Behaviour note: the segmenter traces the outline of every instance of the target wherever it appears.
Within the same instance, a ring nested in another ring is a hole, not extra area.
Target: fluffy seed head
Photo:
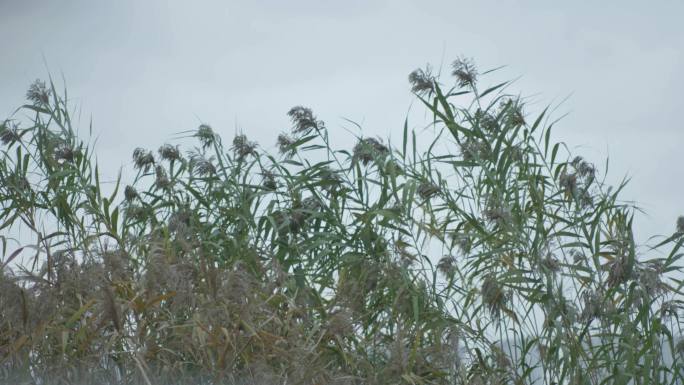
[[[438,193],[440,192],[440,188],[436,184],[429,182],[424,182],[419,185],[417,191],[420,197],[424,200],[430,199],[430,198],[434,196]]]
[[[408,77],[409,82],[412,86],[411,90],[415,93],[421,95],[421,94],[430,93],[434,91],[434,84],[435,80],[431,73],[431,69],[429,65],[425,70],[421,69],[417,69],[410,73]]]
[[[456,246],[460,249],[462,253],[467,254],[469,253],[472,247],[472,239],[466,234],[458,232],[454,232],[449,235],[452,240],[452,245]]]
[[[589,322],[595,318],[601,316],[603,312],[602,309],[602,301],[600,293],[593,291],[585,291],[582,293],[582,297],[584,304],[580,318],[585,321]]]
[[[9,122],[4,122],[0,127],[0,140],[4,145],[8,145],[20,141],[20,135],[16,126],[10,126]]]
[[[629,273],[627,263],[627,256],[619,256],[612,261],[609,266],[610,269],[608,278],[607,283],[609,287],[614,287],[622,283],[629,278]]]
[[[169,179],[165,169],[161,166],[157,166],[155,169],[155,175],[156,177],[155,181],[155,185],[157,188],[164,189],[168,189],[171,187],[172,183],[170,179]]]
[[[338,337],[343,337],[353,333],[354,326],[353,321],[353,315],[351,311],[345,308],[334,312],[327,321],[326,330],[330,335]]]
[[[560,187],[564,190],[566,194],[570,196],[574,196],[574,195],[577,190],[577,175],[574,173],[566,173],[564,170],[559,177],[559,183]]]
[[[581,177],[586,178],[592,180],[595,176],[596,171],[595,166],[587,162],[580,156],[576,156],[571,163],[577,173]]]
[[[198,138],[204,149],[205,149],[213,145],[217,138],[213,130],[209,125],[205,124],[201,124],[198,128],[194,136]]]
[[[124,190],[124,196],[126,201],[130,202],[137,198],[138,198],[138,193],[136,189],[133,186],[127,185]]]
[[[475,139],[468,139],[462,143],[461,148],[461,154],[464,161],[480,161],[487,158],[489,152],[489,148],[487,144],[483,141]]]
[[[151,151],[148,151],[141,148],[136,148],[133,153],[133,157],[135,168],[139,170],[141,169],[145,172],[148,172],[150,168],[154,165],[155,161],[154,157]]]
[[[474,86],[477,80],[477,70],[474,64],[471,59],[463,58],[459,58],[452,63],[452,75],[456,77],[459,86],[462,87],[470,86]]]
[[[541,264],[544,269],[552,272],[556,272],[560,270],[560,264],[559,260],[555,257],[553,255],[549,254],[549,255],[541,260]]]
[[[321,186],[325,191],[330,192],[335,191],[339,189],[343,182],[343,178],[340,176],[339,172],[334,170],[327,166],[322,166],[316,176]]]
[[[277,139],[277,146],[280,153],[284,155],[291,156],[297,151],[292,147],[295,142],[296,141],[286,134],[280,134]]]
[[[377,157],[383,157],[389,154],[389,149],[381,142],[373,138],[362,138],[355,146],[353,150],[353,156],[355,160],[360,161],[365,165],[366,165],[372,161]]]
[[[233,149],[238,159],[243,159],[249,155],[252,155],[256,153],[256,146],[257,146],[256,142],[252,142],[247,139],[246,135],[242,134],[238,134],[240,135],[236,135],[233,141]]]
[[[499,127],[499,123],[494,115],[488,112],[483,111],[483,110],[478,108],[475,113],[475,117],[477,122],[481,128],[485,131],[494,132],[498,131]]]
[[[652,262],[643,267],[638,268],[636,275],[637,275],[637,280],[641,289],[645,291],[649,296],[653,297],[661,295],[668,291],[667,285],[662,281],[663,267],[662,263],[658,262]]]
[[[484,279],[481,290],[482,298],[483,302],[489,309],[492,315],[496,317],[500,316],[500,312],[506,308],[506,304],[508,300],[507,295],[501,286],[500,286],[495,277],[490,275]]]
[[[448,255],[444,255],[439,261],[437,265],[437,269],[444,275],[449,276],[453,274],[455,270],[456,260],[455,256]]]
[[[77,151],[73,149],[73,147],[67,143],[62,143],[55,149],[54,156],[56,161],[73,162],[76,155]]]
[[[47,88],[46,83],[38,79],[31,84],[26,94],[26,98],[30,101],[37,106],[46,106],[49,102],[49,98],[51,94],[51,89]]]
[[[293,125],[293,132],[306,134],[314,129],[317,130],[324,128],[324,122],[317,120],[313,113],[311,109],[301,106],[296,106],[291,109],[287,113],[291,120]]]
[[[179,152],[178,146],[173,146],[169,144],[164,144],[166,145],[161,146],[158,151],[162,159],[173,162],[181,159],[180,150]]]
[[[500,111],[505,113],[506,122],[515,127],[526,124],[524,116],[523,105],[519,99],[505,98],[500,102]]]
[[[130,204],[125,206],[125,215],[129,218],[133,219],[137,221],[144,221],[149,217],[150,213],[150,209],[146,207],[134,204]]]
[[[276,190],[278,186],[275,175],[272,171],[268,170],[262,170],[262,185],[265,189],[270,190]]]
[[[195,175],[203,177],[207,177],[216,174],[216,168],[212,162],[213,156],[208,159],[202,155],[197,153],[191,154],[190,164],[191,172]]]
[[[510,223],[513,219],[511,210],[507,207],[498,205],[489,207],[487,209],[483,210],[483,214],[486,219],[492,223],[501,225]]]

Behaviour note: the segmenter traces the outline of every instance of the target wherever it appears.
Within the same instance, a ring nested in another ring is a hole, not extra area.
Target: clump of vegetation
[[[188,151],[171,144],[132,152],[136,178],[111,188],[102,184],[91,147],[74,133],[65,91],[60,97],[53,83],[36,82],[28,92],[27,119],[6,119],[0,129],[0,229],[4,256],[0,271],[0,380],[15,384],[488,384],[533,384],[676,383],[682,381],[681,283],[677,275],[684,236],[684,218],[676,220],[676,232],[651,249],[635,244],[632,229],[634,209],[617,199],[623,185],[614,189],[601,183],[597,168],[552,140],[547,111],[530,118],[521,99],[505,94],[505,83],[481,90],[474,62],[459,58],[446,85],[427,68],[408,76],[417,99],[431,113],[434,137],[424,151],[406,124],[399,148],[375,138],[360,138],[351,150],[332,147],[325,125],[307,107],[294,107],[289,113],[293,129],[277,138],[280,155],[271,155],[241,133],[227,147],[211,127],[203,124],[191,135],[199,145]],[[34,241],[14,249],[10,233],[33,237]]]

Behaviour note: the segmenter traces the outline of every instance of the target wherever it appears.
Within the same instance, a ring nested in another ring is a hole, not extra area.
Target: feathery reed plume
[[[362,164],[366,165],[377,158],[383,158],[389,154],[389,149],[379,140],[372,138],[361,138],[354,147],[353,154],[354,159],[361,162]]]
[[[35,106],[43,106],[48,105],[52,90],[47,87],[45,82],[39,79],[37,79],[32,83],[27,92],[26,95],[27,100],[31,101]]]
[[[243,159],[250,155],[254,155],[256,152],[256,146],[257,146],[256,142],[249,141],[245,134],[239,134],[234,137],[233,142],[233,149],[238,159]]]
[[[287,114],[291,119],[293,126],[293,133],[302,134],[306,135],[313,130],[319,131],[325,127],[324,122],[317,119],[313,114],[312,109],[301,106],[295,106],[289,110]]]
[[[294,147],[295,140],[286,134],[280,134],[277,139],[277,146],[279,151],[282,155],[291,156],[297,151]]]
[[[153,155],[151,151],[148,151],[141,148],[136,148],[133,153],[133,157],[135,169],[142,170],[147,173],[154,164],[155,164],[155,160]]]
[[[172,162],[181,160],[181,155],[178,146],[173,146],[169,144],[165,144],[159,148],[158,152],[161,158],[161,159]]]
[[[474,86],[477,80],[477,70],[474,64],[471,59],[465,58],[457,58],[452,64],[452,75],[456,77],[459,86],[462,87],[470,86],[470,87]]]
[[[419,95],[428,94],[434,92],[434,85],[435,79],[432,73],[431,67],[428,65],[425,70],[421,69],[417,69],[411,72],[408,77],[409,82],[411,85],[411,91]]]
[[[212,146],[215,142],[217,138],[213,130],[209,125],[205,124],[201,124],[194,135],[199,140],[201,144],[203,149],[206,149]]]
[[[5,145],[9,145],[20,141],[21,139],[17,125],[13,125],[7,120],[0,125],[0,141]]]

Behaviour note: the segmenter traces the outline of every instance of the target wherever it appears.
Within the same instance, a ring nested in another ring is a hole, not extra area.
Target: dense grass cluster
[[[547,111],[532,119],[526,113],[521,99],[505,94],[506,83],[481,90],[473,62],[458,59],[446,84],[424,68],[408,76],[417,101],[430,114],[432,139],[423,146],[406,124],[399,144],[362,136],[351,150],[332,147],[325,124],[304,106],[289,111],[293,129],[277,138],[278,155],[269,154],[241,133],[226,144],[208,124],[188,134],[197,143],[192,149],[165,143],[156,151],[139,148],[132,153],[137,176],[127,183],[118,178],[115,188],[102,184],[91,146],[74,134],[66,92],[59,93],[53,83],[35,82],[27,93],[29,103],[1,125],[0,226],[3,254],[0,272],[0,381],[15,384],[519,384],[682,383],[681,282],[679,276],[684,219],[680,218],[676,232],[652,247],[635,245],[632,229],[633,208],[618,199],[620,189],[604,185],[596,167],[552,140]],[[34,240],[17,248],[10,235]]]

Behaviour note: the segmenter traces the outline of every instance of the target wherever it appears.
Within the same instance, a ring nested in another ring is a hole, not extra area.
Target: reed
[[[298,106],[288,112],[293,128],[277,138],[278,154],[270,154],[241,134],[226,142],[207,124],[185,134],[198,144],[191,148],[165,143],[157,151],[139,148],[132,151],[136,177],[107,188],[101,181],[92,146],[77,135],[70,116],[67,94],[50,81],[31,84],[26,103],[0,127],[0,232],[3,256],[0,272],[0,381],[9,384],[468,384],[670,384],[682,382],[681,265],[684,217],[677,219],[675,231],[656,245],[636,245],[632,231],[635,209],[618,198],[624,185],[606,186],[599,169],[551,138],[554,122],[546,109],[537,116],[527,114],[523,99],[505,93],[508,82],[481,88],[481,75],[472,61],[458,58],[446,80],[433,75],[430,67],[412,72],[408,78],[416,100],[431,116],[430,142],[423,146],[406,123],[399,144],[362,136],[352,149],[334,148],[325,125],[310,109]],[[19,248],[11,237],[19,233],[33,240]]]

